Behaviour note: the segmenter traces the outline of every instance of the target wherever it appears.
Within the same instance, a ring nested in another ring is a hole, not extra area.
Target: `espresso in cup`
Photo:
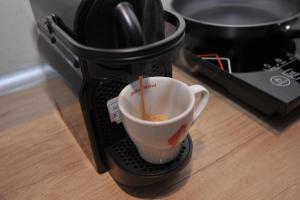
[[[144,89],[144,78],[143,76],[139,76],[139,80],[140,96],[141,101],[140,105],[141,109],[141,119],[148,121],[164,121],[168,119],[169,118],[165,115],[161,114],[148,114],[146,110],[145,111],[145,106]]]
[[[189,86],[182,82],[168,77],[152,77],[144,79],[144,91],[145,111],[150,115],[163,115],[168,118],[165,120],[160,120],[156,121],[152,120],[145,120],[141,118],[141,101],[139,81],[135,81],[124,88],[119,95],[118,102],[122,117],[122,122],[129,136],[135,145],[141,157],[146,161],[155,164],[163,164],[175,159],[179,152],[181,143],[186,137],[191,126],[199,117],[208,103],[209,95],[208,91],[202,85],[197,85]],[[200,101],[196,104],[195,97],[199,93],[202,97]]]

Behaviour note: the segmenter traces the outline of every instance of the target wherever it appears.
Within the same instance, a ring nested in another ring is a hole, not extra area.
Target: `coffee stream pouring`
[[[140,94],[141,106],[140,104],[141,110],[141,117],[143,120],[150,121],[164,121],[168,119],[169,118],[165,115],[161,114],[148,114],[145,108],[145,99],[144,84],[144,80],[143,76],[139,76],[139,82]],[[160,102],[155,102],[158,103]]]

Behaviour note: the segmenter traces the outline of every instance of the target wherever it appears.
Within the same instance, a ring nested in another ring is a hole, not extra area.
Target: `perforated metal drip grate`
[[[165,76],[165,74],[164,67],[160,67],[159,65],[154,65],[153,67],[152,65],[151,72],[150,70],[147,74],[146,72],[146,76],[150,76],[148,77],[155,76]]]
[[[126,138],[120,141],[108,149],[110,153],[114,160],[124,167],[128,171],[130,171],[143,176],[151,175],[152,176],[168,173],[178,168],[190,158],[191,152],[191,142],[189,136],[184,140],[181,146],[180,152],[176,159],[168,163],[161,165],[156,165],[149,163],[145,161],[140,157],[136,148],[129,138]]]
[[[103,138],[105,146],[109,146],[113,144],[117,141],[121,139],[126,136],[126,133],[122,125],[122,124],[111,123],[107,107],[107,101],[108,101],[113,98],[117,97],[120,92],[120,91],[128,84],[123,81],[121,79],[111,79],[104,82],[100,82],[96,91],[95,95],[96,95],[95,99],[96,105],[96,113],[97,125],[99,129],[100,130],[101,130],[103,134]]]

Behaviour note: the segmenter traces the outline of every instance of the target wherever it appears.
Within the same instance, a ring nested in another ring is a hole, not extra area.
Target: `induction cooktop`
[[[183,51],[185,62],[179,61],[176,65],[193,74],[200,74],[208,78],[222,87],[229,93],[234,96],[263,113],[267,115],[274,115],[276,114],[285,115],[289,113],[300,106],[300,39],[269,38],[258,41],[218,41],[210,39],[203,39],[195,41],[195,38],[188,38]]]

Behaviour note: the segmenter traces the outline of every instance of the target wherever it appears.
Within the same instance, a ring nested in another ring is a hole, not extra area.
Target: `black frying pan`
[[[219,39],[224,39],[245,40],[265,37],[268,36],[276,36],[278,35],[286,37],[300,37],[300,30],[293,30],[292,24],[300,17],[300,0],[173,0],[171,3],[171,8],[182,15],[185,19],[187,23],[187,32],[197,33],[196,34]]]

